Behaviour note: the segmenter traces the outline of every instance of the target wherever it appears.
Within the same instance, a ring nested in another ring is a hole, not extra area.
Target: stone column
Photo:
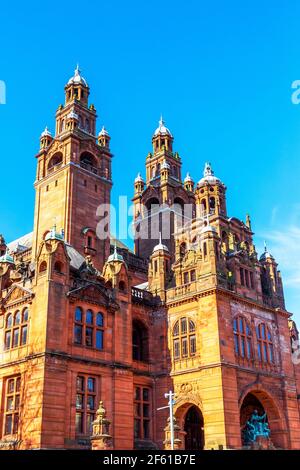
[[[110,421],[106,419],[106,411],[103,406],[103,402],[100,401],[98,409],[96,413],[96,418],[92,425],[93,433],[91,437],[91,446],[92,450],[112,450],[112,437],[109,433]]]

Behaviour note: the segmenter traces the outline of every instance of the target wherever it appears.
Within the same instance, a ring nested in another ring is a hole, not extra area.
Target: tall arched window
[[[256,328],[257,342],[257,346],[258,360],[267,363],[274,363],[274,350],[272,337],[269,329],[264,323],[260,323]]]
[[[252,358],[252,333],[249,325],[246,319],[242,316],[235,317],[233,322],[234,340],[235,352],[237,356],[245,357],[249,359]]]
[[[48,166],[48,170],[62,163],[63,159],[63,154],[61,152],[57,152],[57,153],[53,155],[49,161]]]
[[[76,307],[75,311],[74,320],[74,344],[94,348],[100,350],[104,350],[104,315],[100,312],[95,314],[90,308],[85,311],[80,307]]]
[[[175,323],[172,334],[173,344],[173,355],[175,360],[182,358],[185,358],[195,356],[196,352],[196,343],[195,324],[192,320],[185,317],[183,317]]]
[[[9,313],[6,318],[5,325],[4,345],[4,349],[7,350],[25,345],[27,343],[28,329],[28,308],[25,308],[22,312],[18,310],[14,313]]]
[[[141,322],[134,320],[132,327],[132,354],[133,360],[142,361],[148,361],[149,354],[148,333],[147,329]]]

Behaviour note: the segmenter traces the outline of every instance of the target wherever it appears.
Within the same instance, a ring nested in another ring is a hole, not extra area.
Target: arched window
[[[187,250],[186,244],[187,243],[183,242],[180,245],[180,250],[179,248],[180,255],[181,260],[185,255]]]
[[[235,317],[233,322],[234,340],[235,354],[239,356],[248,358],[249,359],[253,357],[252,350],[252,333],[248,323],[246,319],[242,316]]]
[[[28,329],[28,308],[25,308],[22,312],[18,310],[14,314],[10,313],[7,315],[5,323],[4,345],[4,349],[7,350],[25,345],[27,343]]]
[[[39,267],[39,273],[45,273],[47,269],[47,265],[46,261],[45,261],[41,262],[41,263]]]
[[[173,204],[175,219],[175,227],[178,229],[182,227],[184,223],[184,201],[180,198],[175,198],[174,201],[174,206]]]
[[[133,360],[142,361],[148,361],[149,354],[148,335],[148,331],[144,324],[138,321],[134,320],[132,327],[132,354]]]
[[[125,281],[121,280],[119,283],[119,290],[124,291],[125,291],[126,287]]]
[[[100,350],[104,350],[104,315],[100,312],[95,314],[91,309],[87,309],[85,313],[81,307],[76,307],[75,311],[74,320],[74,343],[77,345],[93,348]]]
[[[257,349],[258,357],[259,361],[267,363],[274,363],[274,350],[272,337],[269,329],[264,323],[260,323],[256,328],[257,342]]]
[[[54,265],[54,271],[59,274],[62,274],[63,270],[63,266],[61,262],[60,261],[56,261]]]
[[[173,344],[173,355],[175,360],[195,356],[196,352],[196,337],[195,330],[196,332],[195,324],[192,320],[185,317],[183,317],[175,323],[172,334]]]
[[[206,214],[206,201],[207,200],[203,199],[201,201],[200,207],[200,211],[202,216]]]
[[[63,157],[62,153],[61,152],[57,152],[59,153],[54,154],[51,158],[48,164],[48,170],[62,163]]]
[[[83,152],[80,156],[80,166],[86,169],[91,171],[96,172],[97,164],[95,157],[90,153],[88,152]]]
[[[214,211],[215,207],[215,196],[214,198],[213,196],[209,198],[209,202],[210,210]]]
[[[224,231],[222,231],[222,251],[223,253],[227,253],[229,246],[228,234]]]

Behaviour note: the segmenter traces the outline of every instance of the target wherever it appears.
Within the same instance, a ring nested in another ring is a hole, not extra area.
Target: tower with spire
[[[44,239],[52,224],[54,217],[58,230],[63,230],[66,242],[72,245],[83,255],[88,255],[92,257],[97,268],[101,267],[109,253],[109,234],[108,230],[110,194],[112,184],[111,167],[110,136],[105,127],[96,136],[96,110],[93,104],[89,104],[90,89],[77,64],[74,74],[68,81],[65,87],[65,104],[59,106],[56,113],[55,132],[53,136],[47,126],[42,133],[40,139],[40,149],[37,155],[37,174],[35,184],[36,195],[33,252],[35,257],[40,243]],[[100,222],[102,217],[106,217],[106,234]],[[97,209],[106,205],[105,214]],[[96,232],[101,225],[101,234]]]
[[[176,220],[183,224],[190,216],[188,206],[193,207],[194,203],[194,193],[190,191],[191,183],[187,186],[182,182],[181,171],[181,159],[178,153],[173,151],[173,144],[174,138],[171,132],[167,127],[162,115],[152,137],[152,152],[149,152],[146,158],[146,180],[144,182],[139,174],[135,181],[135,193],[133,198],[134,206],[135,248],[136,254],[145,258],[150,258],[154,247],[159,243],[159,233],[161,233],[163,242],[168,248],[171,258],[174,259],[175,246],[174,237],[174,232],[176,224]],[[183,212],[186,208],[186,214]]]

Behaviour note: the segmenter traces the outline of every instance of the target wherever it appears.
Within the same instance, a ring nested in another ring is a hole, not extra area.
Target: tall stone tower
[[[58,107],[56,117],[55,135],[53,137],[47,128],[40,136],[40,150],[37,156],[37,172],[35,184],[36,195],[33,246],[32,257],[35,258],[39,245],[54,224],[57,231],[62,231],[65,241],[71,245],[84,256],[88,255],[92,257],[95,266],[100,270],[109,253],[109,213],[110,193],[112,184],[111,169],[110,137],[104,127],[96,138],[96,111],[94,105],[88,103],[90,90],[77,65],[74,75],[65,86],[65,104]]]
[[[175,226],[190,220],[194,209],[194,202],[195,198],[191,184],[183,184],[181,177],[181,160],[178,152],[173,152],[173,136],[161,117],[158,128],[154,132],[152,139],[153,150],[146,156],[146,183],[139,174],[134,183],[135,192],[134,197],[135,251],[137,255],[146,258],[150,258],[154,247],[159,243],[159,233],[162,233],[162,241],[168,248],[172,259],[174,259],[175,244],[174,237]]]

